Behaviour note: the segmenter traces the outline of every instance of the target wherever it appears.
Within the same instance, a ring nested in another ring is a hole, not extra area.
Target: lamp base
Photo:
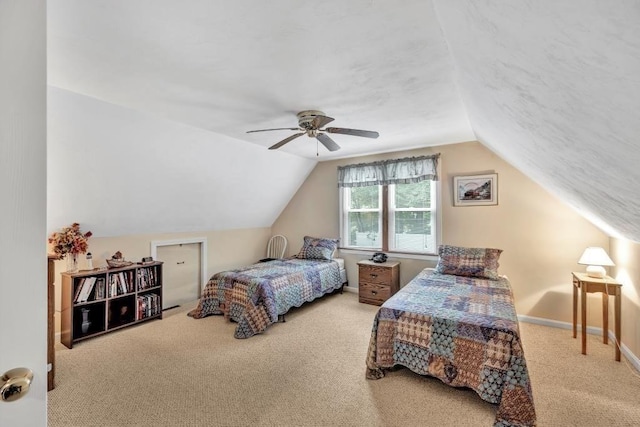
[[[605,277],[606,276],[606,272],[605,268],[601,266],[596,266],[590,265],[586,268],[586,272],[589,277],[599,278],[601,279]]]

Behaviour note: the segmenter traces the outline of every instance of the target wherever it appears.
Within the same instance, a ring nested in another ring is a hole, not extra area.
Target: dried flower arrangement
[[[53,245],[53,250],[56,255],[65,256],[68,254],[75,256],[82,253],[86,253],[88,249],[88,238],[92,236],[92,232],[90,231],[83,233],[81,232],[79,223],[73,223],[71,226],[62,228],[60,232],[55,232],[49,237],[48,242]]]

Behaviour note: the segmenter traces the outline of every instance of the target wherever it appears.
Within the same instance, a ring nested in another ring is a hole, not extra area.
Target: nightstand
[[[381,305],[389,298],[399,290],[399,262],[393,262],[375,263],[369,260],[358,261],[359,271],[359,302],[376,305]]]
[[[587,315],[586,311],[587,307],[587,293],[593,293],[598,292],[602,293],[603,321],[603,343],[608,345],[608,299],[609,295],[615,296],[614,313],[615,324],[614,326],[616,343],[615,344],[615,360],[620,362],[621,358],[620,352],[621,326],[621,288],[622,284],[607,276],[603,278],[594,278],[589,276],[585,273],[573,272],[573,338],[577,337],[577,314],[578,290],[580,290],[581,310],[581,324],[582,354],[586,355],[586,333],[587,325],[586,321]]]

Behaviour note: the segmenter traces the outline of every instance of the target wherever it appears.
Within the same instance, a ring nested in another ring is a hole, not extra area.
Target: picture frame
[[[490,173],[492,174],[470,175],[453,176],[454,206],[489,206],[498,204],[498,173]]]

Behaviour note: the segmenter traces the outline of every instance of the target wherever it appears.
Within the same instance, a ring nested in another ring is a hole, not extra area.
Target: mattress
[[[339,264],[340,274],[341,283],[346,285],[347,281],[347,276],[345,267],[345,263],[344,259],[340,258],[333,258],[333,260],[337,262]]]

